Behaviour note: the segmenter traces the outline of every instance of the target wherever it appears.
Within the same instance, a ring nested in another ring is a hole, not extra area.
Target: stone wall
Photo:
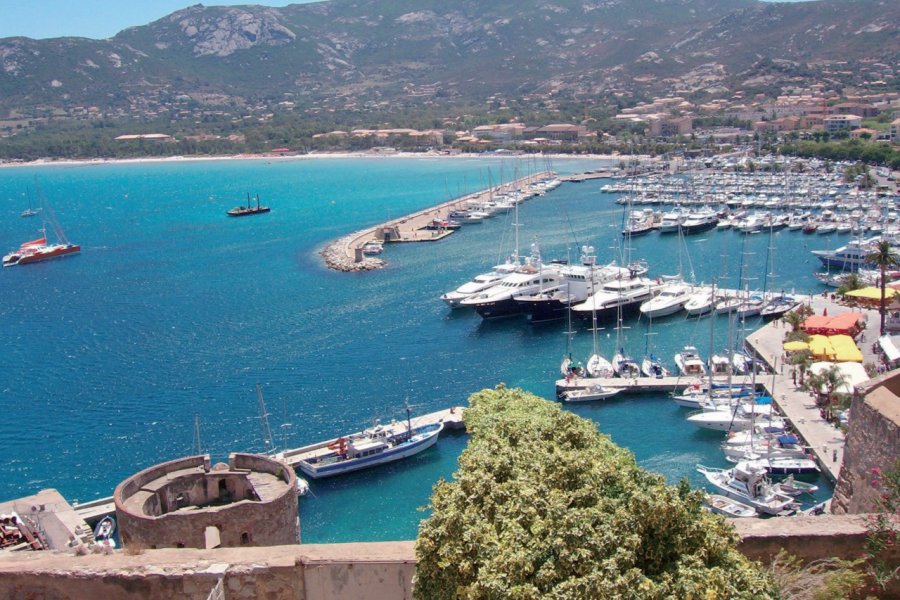
[[[140,554],[116,553],[79,556],[51,552],[0,554],[0,598],[26,598],[30,600],[72,600],[84,598],[115,600],[171,599],[206,600],[211,589],[222,578],[225,599],[306,600],[411,600],[415,563],[414,542],[367,543],[279,546],[248,548],[223,548],[211,550],[177,549],[147,550]],[[783,547],[806,561],[832,557],[855,558],[861,555],[866,534],[865,519],[859,515],[845,516],[823,516],[738,520],[733,523],[742,539],[739,549],[750,558],[767,562]],[[900,551],[893,559],[900,561]]]
[[[90,598],[109,600],[170,599],[205,600],[221,577],[226,599],[303,600],[410,600],[412,596],[412,579],[415,569],[413,542],[385,542],[387,543],[275,546],[264,548],[223,548],[214,550],[174,549],[148,550],[138,555],[130,555],[122,552],[82,556],[48,553],[22,553],[0,556],[0,598],[27,598],[31,600],[72,600]]]
[[[832,512],[837,514],[873,512],[879,510],[877,503],[881,491],[878,487],[878,471],[884,471],[893,467],[900,456],[900,371],[895,370],[870,382],[866,388],[858,390],[852,401],[843,464],[832,504]]]

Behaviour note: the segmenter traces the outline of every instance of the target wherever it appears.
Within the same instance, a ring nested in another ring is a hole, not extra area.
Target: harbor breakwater
[[[328,268],[343,272],[356,272],[374,270],[386,266],[387,262],[380,258],[365,255],[361,250],[367,241],[376,240],[386,243],[425,242],[437,241],[453,233],[453,229],[427,229],[434,219],[447,219],[450,212],[454,210],[464,210],[473,205],[489,202],[495,195],[514,195],[519,203],[539,193],[528,186],[554,176],[551,171],[543,171],[528,176],[516,179],[509,183],[465,195],[347,235],[331,242],[319,253]]]

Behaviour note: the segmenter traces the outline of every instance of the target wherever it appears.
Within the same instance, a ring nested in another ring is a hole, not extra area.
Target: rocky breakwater
[[[359,233],[354,233],[329,243],[320,253],[324,260],[327,267],[331,269],[343,272],[357,272],[368,271],[383,268],[387,263],[382,259],[364,255],[360,261],[356,261],[355,252],[351,248],[351,244],[359,238]]]

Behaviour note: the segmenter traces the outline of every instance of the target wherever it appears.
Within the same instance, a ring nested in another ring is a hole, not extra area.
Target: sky
[[[307,3],[315,0],[12,0],[0,0],[0,37],[24,36],[39,39],[67,36],[75,36],[102,39],[110,38],[126,28],[150,23],[176,11],[201,2],[208,6],[257,4],[268,6],[281,7],[291,4]]]
[[[202,0],[0,0],[0,37],[24,36],[39,39],[67,36],[75,36],[99,39],[111,38],[125,28],[147,24],[188,6],[196,4]],[[254,4],[277,7],[323,0],[205,0],[205,6]]]

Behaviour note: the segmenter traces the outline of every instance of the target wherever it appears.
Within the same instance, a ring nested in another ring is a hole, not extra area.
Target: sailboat
[[[271,428],[268,419],[268,414],[263,395],[261,383],[257,383],[256,385],[259,413],[260,411],[260,421],[262,429],[264,447],[266,456],[272,457],[283,461],[283,453],[279,453],[276,448]],[[303,496],[310,492],[309,482],[298,475],[296,478],[296,492],[297,496]],[[196,434],[198,442],[198,453],[199,451],[199,428]],[[281,428],[289,427],[290,423],[284,423]],[[195,427],[199,427],[198,426],[195,420]]]
[[[69,242],[48,203],[44,199],[43,203],[46,209],[41,211],[44,217],[44,222],[41,229],[41,237],[21,244],[18,249],[12,251],[3,257],[2,261],[3,267],[15,266],[44,261],[73,254],[80,252],[81,246]],[[48,242],[47,226],[57,241],[52,243]]]
[[[238,206],[227,211],[227,215],[234,217],[237,217],[270,212],[270,207],[260,205],[259,194],[256,195],[256,206],[252,205],[249,192],[247,195],[247,206]]]
[[[661,378],[669,376],[669,372],[660,359],[651,351],[650,340],[650,336],[657,335],[649,330],[652,328],[652,317],[648,322],[648,331],[646,334],[647,340],[645,350],[645,355],[641,363],[641,371],[645,377]]]
[[[636,378],[641,376],[641,369],[638,363],[632,358],[626,354],[622,342],[622,331],[624,328],[622,322],[622,308],[620,303],[618,307],[616,334],[616,345],[617,351],[614,355],[612,361],[612,367],[615,374],[620,377],[625,378]]]
[[[39,206],[36,210],[33,206],[31,200],[31,194],[28,195],[29,204],[28,208],[24,209],[20,214],[21,217],[28,217],[37,215],[41,211]]]

